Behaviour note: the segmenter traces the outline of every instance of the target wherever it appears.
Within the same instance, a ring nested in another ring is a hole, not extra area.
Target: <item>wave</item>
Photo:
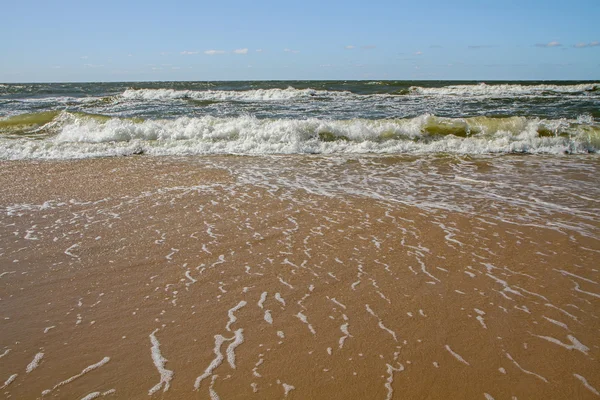
[[[572,95],[591,94],[600,94],[600,83],[590,83],[570,85],[542,84],[535,85],[527,84],[491,84],[481,83],[476,85],[453,85],[441,87],[423,87],[413,86],[409,88],[407,94],[419,95],[442,96],[502,96],[529,95],[537,96],[552,95],[563,95],[568,94]]]
[[[508,153],[548,153],[553,154],[598,152],[600,148],[600,126],[587,116],[576,120],[548,120],[520,117],[503,117],[442,118],[431,115],[423,115],[415,118],[376,120],[358,119],[346,120],[300,119],[259,119],[251,116],[228,118],[206,117],[192,118],[186,117],[168,120],[150,120],[114,118],[100,115],[62,112],[52,116],[46,112],[0,121],[0,159],[46,158],[75,158],[135,154],[164,155],[215,154],[299,154],[370,153],[384,154],[407,153],[448,153],[471,154]],[[9,128],[11,135],[2,132]]]
[[[161,89],[127,89],[121,95],[122,99],[131,100],[162,101],[177,99],[187,99],[203,101],[207,100],[212,101],[268,101],[287,100],[318,97],[325,97],[337,94],[331,91],[310,89],[296,89],[292,87],[284,89],[277,88],[269,89],[259,89],[238,91],[230,90],[207,90],[203,91],[187,90]]]
[[[239,91],[233,90],[206,90],[202,91],[190,90],[160,89],[127,89],[119,97],[125,100],[154,101],[165,101],[177,99],[205,101],[237,101],[244,102],[297,100],[308,99],[324,99],[357,97],[361,98],[372,97],[425,96],[461,96],[478,97],[549,96],[600,96],[600,83],[592,83],[569,85],[543,84],[536,85],[526,84],[489,84],[482,83],[474,85],[453,85],[441,87],[428,87],[414,86],[396,91],[392,93],[372,93],[360,94],[349,91],[319,90],[310,88],[298,89],[291,87],[284,89],[279,88],[246,90]],[[366,85],[382,85],[384,82],[370,82]]]

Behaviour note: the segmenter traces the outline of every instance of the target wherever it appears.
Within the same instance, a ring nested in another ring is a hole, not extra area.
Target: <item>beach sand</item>
[[[600,397],[600,262],[599,228],[593,209],[554,208],[545,214],[524,201],[499,203],[494,197],[476,199],[457,186],[477,176],[455,179],[453,160],[436,161],[437,180],[448,182],[448,190],[433,187],[431,181],[405,180],[406,193],[384,196],[368,189],[375,179],[400,185],[397,164],[415,165],[416,157],[378,159],[378,168],[353,159],[322,169],[323,158],[214,156],[203,158],[156,158],[139,156],[90,160],[0,162],[0,396],[16,399],[53,398],[186,399],[190,398],[425,399],[591,399]],[[474,162],[481,175],[496,167],[492,162]],[[431,205],[445,195],[444,208]],[[323,173],[322,186],[309,184]],[[355,182],[362,192],[342,182]],[[347,190],[331,192],[338,185]]]

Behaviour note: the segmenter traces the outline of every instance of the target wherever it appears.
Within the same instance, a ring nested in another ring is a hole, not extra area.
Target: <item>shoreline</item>
[[[600,225],[594,214],[595,201],[570,197],[585,196],[599,166],[595,158],[579,160],[588,170],[510,159],[506,156],[464,161],[448,157],[426,161],[417,156],[361,158],[212,156],[208,157],[127,157],[80,160],[0,162],[0,194],[1,353],[0,381],[18,374],[3,390],[16,398],[38,398],[48,389],[47,398],[83,397],[96,391],[117,398],[147,398],[150,391],[166,398],[210,397],[303,398],[452,398],[506,398],[595,398],[594,390],[600,389],[597,339],[600,272],[595,263],[600,252]],[[558,174],[575,183],[571,194],[535,192],[525,185],[535,177],[559,185]],[[44,354],[30,374],[25,370],[39,352]]]

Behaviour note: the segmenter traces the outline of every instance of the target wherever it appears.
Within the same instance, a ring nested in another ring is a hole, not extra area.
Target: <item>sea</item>
[[[509,81],[505,82],[399,81],[247,81],[243,82],[173,82],[0,84],[0,159],[67,159],[139,154],[155,155],[262,154],[507,154],[580,154],[597,153],[600,148],[600,83],[579,81]]]

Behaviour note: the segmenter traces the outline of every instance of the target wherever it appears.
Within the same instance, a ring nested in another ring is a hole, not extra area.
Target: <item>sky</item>
[[[504,0],[435,0],[405,1],[305,0],[301,1],[231,0],[216,1],[138,0],[0,0],[0,82],[54,82],[220,80],[351,80],[355,79],[426,80],[600,80],[600,0]]]

